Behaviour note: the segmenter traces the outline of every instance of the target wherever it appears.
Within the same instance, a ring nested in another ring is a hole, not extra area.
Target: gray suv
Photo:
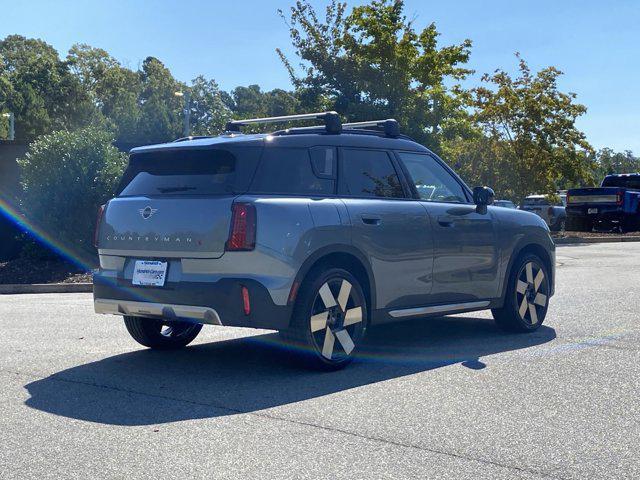
[[[197,336],[203,324],[278,329],[297,354],[316,367],[335,369],[345,366],[353,357],[369,326],[406,319],[491,309],[498,326],[509,331],[530,332],[542,325],[555,286],[555,248],[545,222],[533,213],[493,207],[493,190],[482,186],[471,190],[437,155],[398,132],[396,120],[343,124],[335,112],[230,122],[226,133],[217,137],[179,139],[172,143],[134,148],[116,196],[100,210],[95,237],[101,266],[94,274],[94,299],[96,313],[122,315],[128,331],[139,344],[158,349],[182,348]],[[241,134],[243,124],[298,121],[320,119],[322,126],[289,128],[268,134]]]

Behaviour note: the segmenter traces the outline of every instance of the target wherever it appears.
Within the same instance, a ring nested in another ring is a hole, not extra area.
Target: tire
[[[492,313],[497,325],[505,331],[526,333],[537,330],[542,324],[546,316],[549,300],[549,274],[547,268],[538,256],[531,254],[525,254],[516,261],[509,276],[506,296],[502,308],[492,309]]]
[[[566,221],[565,217],[557,219],[557,220],[550,228],[551,231],[555,231],[557,232],[564,231],[566,228]]]
[[[628,216],[621,221],[620,225],[620,229],[621,233],[633,232],[638,231],[640,225],[640,221],[639,221],[637,216],[630,217]]]
[[[183,348],[195,339],[201,330],[202,325],[188,322],[172,321],[166,321],[140,317],[130,316],[124,316],[124,322],[126,327],[132,338],[142,345],[153,349],[164,350],[171,350]]]
[[[289,330],[281,334],[290,346],[296,358],[308,367],[321,370],[337,370],[343,368],[353,360],[354,355],[366,332],[367,320],[367,301],[359,281],[348,271],[338,268],[315,269],[308,275],[300,289],[294,308]]]
[[[566,217],[565,226],[566,231],[587,232],[592,231],[593,227],[592,221],[590,219],[586,219],[579,217],[575,217],[569,216]]]

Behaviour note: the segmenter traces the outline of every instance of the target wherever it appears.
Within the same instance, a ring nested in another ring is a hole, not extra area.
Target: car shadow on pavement
[[[459,317],[421,319],[371,328],[356,360],[344,370],[333,372],[318,372],[306,370],[292,361],[276,333],[194,345],[179,351],[155,351],[140,349],[71,368],[25,385],[31,397],[25,403],[31,408],[70,418],[112,425],[150,425],[252,412],[315,398],[374,383],[457,364],[475,370],[492,367],[491,355],[530,347],[551,341],[556,337],[555,330],[545,326],[530,334],[505,334],[498,330],[492,321],[485,318]]]

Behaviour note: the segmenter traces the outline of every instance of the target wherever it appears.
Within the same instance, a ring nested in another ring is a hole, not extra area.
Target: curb
[[[10,284],[0,285],[0,294],[18,294],[41,293],[88,293],[93,292],[93,283],[55,283],[53,284]]]
[[[623,236],[612,237],[606,236],[608,237],[575,237],[557,238],[553,239],[554,243],[557,245],[573,244],[588,243],[610,243],[633,242],[640,242],[640,236],[631,236],[627,237]]]

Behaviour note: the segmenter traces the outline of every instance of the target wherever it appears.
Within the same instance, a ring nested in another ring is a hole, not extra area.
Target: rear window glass
[[[259,152],[252,148],[246,148],[235,152],[217,149],[205,149],[201,150],[181,149],[135,154],[131,156],[119,189],[119,196],[158,195],[183,194],[190,195],[215,195],[245,193],[253,173]]]
[[[634,175],[633,176],[617,177],[605,177],[602,183],[601,187],[616,187],[634,189],[640,189],[640,176]]]
[[[527,198],[523,200],[523,205],[528,206],[549,205],[549,201],[545,198]]]
[[[314,158],[313,165],[309,149],[303,148],[272,148],[266,147],[250,189],[252,193],[303,195],[330,195],[334,193],[335,183],[335,154],[333,148],[324,148],[320,147],[312,149]]]
[[[404,192],[395,169],[387,153],[383,151],[348,149],[344,149],[341,171],[342,176],[340,189],[342,194],[363,197],[404,198]]]

